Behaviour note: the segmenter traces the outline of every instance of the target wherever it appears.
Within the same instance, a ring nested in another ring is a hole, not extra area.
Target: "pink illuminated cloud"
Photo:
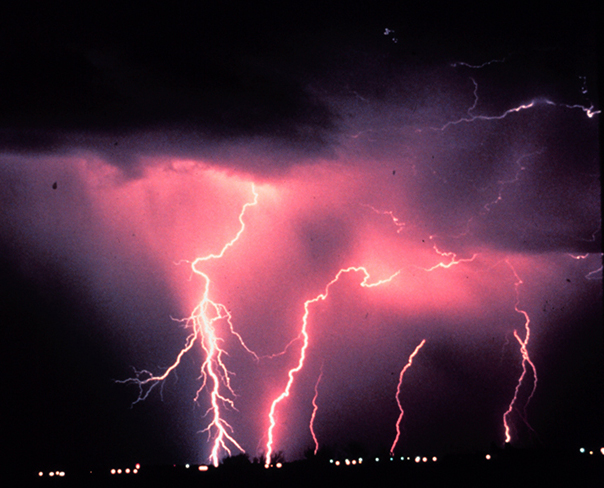
[[[600,411],[602,393],[580,393],[577,407],[568,398],[595,385],[603,368],[596,358],[602,307],[602,265],[598,111],[585,77],[557,83],[537,54],[514,54],[475,60],[431,58],[413,64],[412,43],[397,27],[395,44],[381,25],[376,40],[342,46],[325,30],[326,45],[317,63],[293,47],[308,36],[299,26],[285,46],[268,56],[278,69],[266,69],[262,55],[247,52],[246,36],[240,33],[231,65],[209,50],[199,54],[205,63],[163,55],[153,62],[134,48],[84,46],[65,55],[66,73],[83,63],[91,72],[72,88],[77,95],[99,89],[86,110],[76,105],[64,113],[48,101],[39,116],[32,98],[12,99],[0,121],[0,249],[9,265],[2,289],[23,284],[38,336],[33,350],[48,360],[43,317],[65,336],[84,334],[107,363],[99,374],[111,385],[121,423],[140,422],[137,432],[157,430],[168,451],[198,462],[218,464],[227,456],[244,452],[270,464],[277,451],[294,460],[309,450],[347,452],[360,445],[367,453],[475,449],[506,442],[516,446],[558,445],[592,429],[587,420],[576,429],[564,423],[579,410]],[[15,311],[10,320],[28,345],[27,320]],[[18,77],[5,80],[7,93],[21,94]],[[74,364],[86,355],[74,338]],[[50,53],[31,47],[43,61]],[[49,372],[43,384],[59,380]],[[593,379],[580,375],[592,368]]]

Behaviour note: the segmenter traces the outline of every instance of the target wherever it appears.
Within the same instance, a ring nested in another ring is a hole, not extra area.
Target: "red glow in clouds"
[[[332,330],[345,340],[353,339],[361,332],[365,342],[356,354],[368,354],[380,325],[380,315],[357,331],[351,325],[357,313],[369,317],[373,310],[388,309],[403,320],[402,326],[391,326],[383,331],[384,339],[399,337],[404,340],[404,331],[413,331],[415,319],[434,338],[421,340],[398,376],[396,400],[399,411],[396,421],[396,436],[389,451],[395,451],[401,436],[400,426],[403,415],[401,392],[403,376],[426,341],[439,345],[431,331],[439,320],[456,321],[477,314],[506,334],[512,333],[520,345],[522,371],[517,383],[512,400],[503,416],[505,442],[512,442],[511,415],[516,411],[528,427],[526,407],[537,390],[536,367],[529,354],[530,321],[528,312],[520,308],[520,285],[524,284],[510,260],[515,259],[526,272],[532,265],[544,270],[536,260],[519,254],[505,257],[515,281],[498,266],[502,259],[501,253],[481,247],[479,252],[442,250],[446,244],[427,246],[410,226],[402,227],[392,211],[363,214],[367,222],[358,227],[359,237],[353,236],[350,241],[360,243],[346,251],[349,260],[371,263],[385,277],[377,280],[368,265],[341,267],[320,293],[304,301],[301,319],[294,318],[300,293],[295,287],[274,288],[280,282],[291,283],[305,272],[314,278],[302,289],[311,290],[327,270],[294,267],[305,263],[300,258],[306,250],[294,239],[296,230],[290,223],[302,228],[308,205],[313,213],[315,199],[309,202],[305,193],[316,194],[346,210],[354,207],[337,188],[314,187],[312,183],[262,190],[262,197],[252,184],[253,200],[243,203],[238,213],[238,227],[217,251],[191,261],[192,276],[201,278],[202,296],[189,316],[181,321],[191,331],[175,360],[161,375],[139,370],[136,377],[121,382],[136,384],[140,390],[136,403],[147,398],[152,388],[167,378],[181,365],[183,357],[198,346],[201,353],[200,382],[194,400],[200,404],[208,401],[203,432],[207,433],[210,445],[209,460],[215,466],[235,448],[242,453],[250,449],[249,432],[238,435],[243,425],[234,415],[242,408],[258,412],[262,404],[250,405],[246,385],[233,386],[241,374],[250,376],[270,388],[257,392],[271,396],[267,411],[268,425],[264,434],[266,464],[271,465],[276,446],[287,448],[285,427],[297,420],[298,388],[296,380],[309,381],[303,373],[312,350],[315,365],[319,355],[329,355],[330,340],[323,331]],[[321,408],[321,417],[317,419],[320,397],[332,395],[334,368],[338,365],[337,360],[324,365],[315,381],[307,421],[316,455],[320,444],[315,424],[331,415],[326,405]],[[273,341],[261,346],[273,329],[252,328],[248,325],[250,313],[271,324],[273,313],[281,313],[284,347]],[[238,300],[237,289],[247,296],[247,290],[259,290],[258,300],[266,299],[265,305],[242,315],[238,308],[224,305]],[[515,408],[530,369],[534,381],[521,413]],[[514,313],[525,317],[525,338],[507,324],[513,322]],[[240,348],[254,361],[237,370],[241,360],[235,348]],[[284,206],[280,192],[300,202],[300,208]],[[388,215],[396,227],[396,232],[382,220],[375,218],[375,213]],[[281,383],[279,372],[284,367],[286,380],[275,395],[270,387]],[[548,287],[541,279],[532,285],[546,294]],[[382,254],[366,243],[381,243]],[[414,391],[407,391],[407,403],[411,405]],[[355,288],[376,290],[359,295]],[[254,225],[246,223],[251,207]],[[434,360],[426,357],[423,367],[430,367]],[[471,325],[465,325],[468,334],[476,334]],[[348,295],[355,297],[356,304],[345,301]],[[271,260],[276,260],[280,267],[269,268]],[[399,354],[394,347],[385,358]],[[354,275],[360,273],[362,277],[357,286]],[[219,293],[225,295],[225,300],[215,301]],[[548,266],[561,266],[555,258]],[[297,322],[302,324],[297,331],[291,327]],[[333,293],[337,294],[335,300],[327,300]],[[266,280],[272,275],[276,282]]]
[[[395,451],[405,458],[501,446],[563,448],[572,443],[602,445],[603,432],[601,180],[595,32],[571,6],[539,23],[488,6],[470,17],[453,6],[440,22],[431,8],[408,9],[404,2],[356,4],[340,16],[332,3],[272,2],[265,9],[244,1],[234,10],[230,2],[191,2],[191,9],[82,9],[73,15],[69,7],[6,15],[0,97],[0,322],[6,331],[8,363],[22,372],[9,380],[9,417],[19,418],[6,441],[49,461],[135,457],[143,463],[218,465],[230,456],[246,456],[270,466],[304,457],[370,459]],[[92,422],[99,424],[56,453],[56,437]],[[464,37],[459,47],[446,41]]]

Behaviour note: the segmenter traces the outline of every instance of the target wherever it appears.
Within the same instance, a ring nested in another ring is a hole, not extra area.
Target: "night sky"
[[[221,421],[230,423],[229,434],[251,458],[267,452],[270,404],[287,388],[289,370],[304,362],[292,377],[290,395],[276,405],[272,448],[292,460],[315,448],[310,420],[319,445],[338,453],[388,453],[396,436],[398,376],[416,347],[426,339],[405,371],[398,398],[403,409],[397,454],[464,452],[505,445],[504,414],[512,447],[557,448],[604,445],[604,366],[602,318],[601,196],[595,12],[576,1],[541,10],[524,6],[462,3],[442,9],[438,1],[411,8],[403,2],[223,2],[124,8],[122,2],[3,5],[0,14],[0,317],[2,328],[2,440],[10,448],[9,461],[38,468],[74,464],[209,462],[218,430],[202,431],[212,423],[212,388],[218,384]],[[162,384],[123,381],[162,376],[197,332],[197,340]],[[219,357],[201,348],[202,340],[226,351]],[[232,454],[242,452],[227,439]]]

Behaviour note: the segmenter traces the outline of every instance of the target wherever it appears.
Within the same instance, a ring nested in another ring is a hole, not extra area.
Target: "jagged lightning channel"
[[[225,352],[219,345],[220,340],[216,333],[216,323],[223,320],[228,323],[230,333],[234,335],[245,350],[258,359],[257,355],[246,346],[241,336],[234,330],[230,314],[225,306],[212,300],[210,296],[211,278],[198,267],[206,261],[222,258],[228,249],[238,241],[245,228],[244,216],[248,208],[258,204],[258,193],[252,184],[253,201],[244,204],[239,215],[240,228],[234,238],[227,242],[218,253],[196,258],[191,264],[191,271],[203,279],[203,292],[201,300],[188,317],[181,321],[194,331],[187,337],[185,345],[172,365],[161,375],[157,376],[145,370],[135,371],[136,377],[118,382],[136,384],[139,389],[139,396],[133,404],[146,399],[153,388],[167,378],[179,365],[183,357],[198,341],[205,358],[200,368],[202,383],[194,399],[197,403],[202,391],[209,389],[210,395],[210,406],[204,414],[212,419],[201,432],[207,432],[212,445],[211,453],[209,459],[214,466],[218,466],[222,453],[231,454],[231,445],[242,452],[246,452],[232,435],[233,429],[223,417],[221,408],[225,405],[235,409],[234,402],[230,396],[236,396],[231,386],[230,374],[222,359]]]
[[[401,392],[402,383],[404,374],[411,366],[414,358],[426,342],[426,339],[423,339],[418,346],[417,346],[409,357],[407,364],[403,367],[400,373],[396,393],[396,400],[400,413],[397,420],[396,425],[396,435],[393,443],[390,449],[391,455],[394,455],[394,451],[399,440],[400,436],[400,424],[402,420],[404,413],[400,398]]]
[[[438,131],[445,131],[448,127],[466,123],[471,123],[477,121],[488,121],[501,120],[512,114],[533,108],[539,105],[548,105],[570,109],[580,109],[586,114],[588,118],[592,118],[596,115],[600,114],[602,110],[595,110],[593,103],[588,107],[578,104],[571,105],[566,103],[556,102],[546,98],[536,97],[528,102],[509,109],[498,115],[482,115],[473,113],[477,106],[479,100],[478,93],[478,83],[472,78],[470,78],[474,86],[473,92],[474,100],[472,104],[466,111],[467,115],[456,120],[447,122],[442,127],[430,127],[431,130]]]
[[[526,409],[536,390],[538,380],[536,368],[529,355],[528,348],[528,344],[530,337],[530,318],[527,312],[519,307],[520,301],[519,287],[524,283],[510,262],[506,260],[506,262],[512,271],[516,279],[515,285],[516,301],[514,307],[515,311],[523,316],[525,320],[524,326],[525,330],[525,335],[523,340],[519,335],[515,328],[514,335],[520,346],[520,350],[522,358],[522,372],[517,382],[513,397],[506,411],[503,416],[503,423],[505,435],[505,444],[510,443],[512,439],[511,431],[509,421],[509,417],[514,409],[515,405],[518,400],[518,395],[527,374],[528,366],[532,370],[533,376],[533,384],[532,389],[523,407],[523,420],[530,427],[526,419]]]
[[[329,290],[332,285],[337,282],[343,274],[351,272],[363,272],[364,278],[360,286],[369,288],[378,286],[388,282],[395,278],[400,272],[400,270],[395,273],[388,278],[373,283],[369,283],[370,275],[366,268],[362,267],[348,267],[350,268],[340,269],[334,278],[326,286],[324,292],[311,299],[304,302],[304,313],[302,319],[302,327],[297,339],[302,341],[302,344],[297,364],[288,371],[288,380],[284,389],[272,402],[269,411],[269,426],[267,432],[266,455],[265,459],[266,466],[270,466],[273,451],[274,435],[274,431],[276,424],[276,411],[278,406],[285,398],[289,397],[295,376],[303,367],[309,342],[308,327],[308,320],[310,312],[310,305],[326,299],[329,295]]]
[[[319,448],[319,444],[317,436],[314,429],[314,423],[318,409],[317,399],[318,397],[318,388],[322,378],[323,374],[323,367],[322,367],[318,378],[315,384],[314,392],[314,396],[312,400],[313,409],[310,420],[309,427],[315,445],[314,454],[317,455]]]

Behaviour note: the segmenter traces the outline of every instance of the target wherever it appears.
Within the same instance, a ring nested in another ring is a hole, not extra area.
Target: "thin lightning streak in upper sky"
[[[480,69],[492,64],[497,63],[501,63],[505,62],[507,58],[505,57],[501,59],[496,59],[485,62],[479,65],[472,65],[468,63],[462,62],[451,63],[451,67],[455,67],[462,66],[473,69]]]
[[[426,342],[426,339],[423,339],[419,345],[417,346],[409,357],[407,364],[403,367],[400,373],[396,393],[396,399],[397,403],[400,413],[397,420],[396,425],[396,435],[393,443],[390,449],[391,456],[393,455],[396,446],[399,440],[400,436],[400,424],[404,414],[400,398],[402,383],[404,374],[407,370],[412,365],[413,359]]]
[[[495,116],[475,115],[472,113],[479,101],[478,92],[478,83],[472,78],[470,78],[474,86],[473,94],[474,98],[473,104],[467,110],[468,117],[462,117],[457,120],[448,122],[440,128],[430,128],[433,130],[442,131],[446,130],[449,126],[456,125],[463,123],[470,123],[479,120],[499,120],[503,119],[509,115],[515,113],[532,108],[536,103],[534,100],[529,103],[520,105],[507,110],[503,114]]]
[[[308,320],[310,312],[310,305],[326,299],[329,295],[329,288],[338,281],[342,274],[352,272],[363,272],[364,278],[360,286],[369,288],[381,285],[390,281],[400,273],[400,270],[395,273],[388,278],[372,283],[368,283],[370,276],[365,267],[348,267],[350,268],[340,269],[333,280],[326,285],[324,292],[311,299],[304,302],[304,313],[302,319],[301,333],[297,336],[303,340],[297,365],[288,371],[288,380],[284,389],[272,402],[269,411],[269,426],[267,432],[266,455],[266,466],[270,465],[273,451],[274,435],[274,431],[276,424],[276,413],[277,407],[285,398],[289,397],[294,380],[295,375],[303,368],[309,342],[308,327]]]
[[[555,102],[549,100],[545,100],[546,104],[557,106],[558,105],[571,109],[581,109],[589,118],[593,118],[593,116],[601,113],[601,110],[594,110],[594,106],[591,102],[589,107],[577,104],[573,105],[567,104],[558,104]],[[479,65],[474,65],[464,62],[460,62],[452,63],[450,66],[455,68],[461,66],[472,69],[481,69],[492,64],[506,62],[507,57],[491,60]],[[582,80],[581,93],[586,96],[588,92],[587,87],[587,80],[585,76],[578,77]],[[477,85],[474,79],[471,79],[475,86],[474,96],[475,94],[475,101],[471,109],[468,110],[468,114],[475,107],[478,100],[476,94]],[[454,123],[461,122],[459,121]]]
[[[474,97],[473,103],[467,111],[467,117],[462,117],[456,120],[448,122],[441,127],[431,127],[430,129],[437,131],[445,131],[448,127],[466,123],[470,123],[478,120],[487,121],[501,120],[512,114],[533,108],[541,104],[565,107],[569,109],[581,109],[591,119],[602,111],[598,110],[594,110],[594,106],[587,107],[576,104],[574,105],[559,103],[546,99],[536,98],[527,103],[521,104],[515,107],[510,108],[499,115],[487,116],[489,115],[476,115],[472,113],[476,107],[479,101],[478,92],[478,84],[472,77],[470,79],[474,85],[473,93]]]
[[[594,110],[594,106],[586,107],[582,105],[576,104],[574,105],[558,103],[549,100],[545,100],[545,103],[549,105],[560,106],[570,109],[581,109],[589,118],[593,118],[596,115],[600,114],[602,110]]]

